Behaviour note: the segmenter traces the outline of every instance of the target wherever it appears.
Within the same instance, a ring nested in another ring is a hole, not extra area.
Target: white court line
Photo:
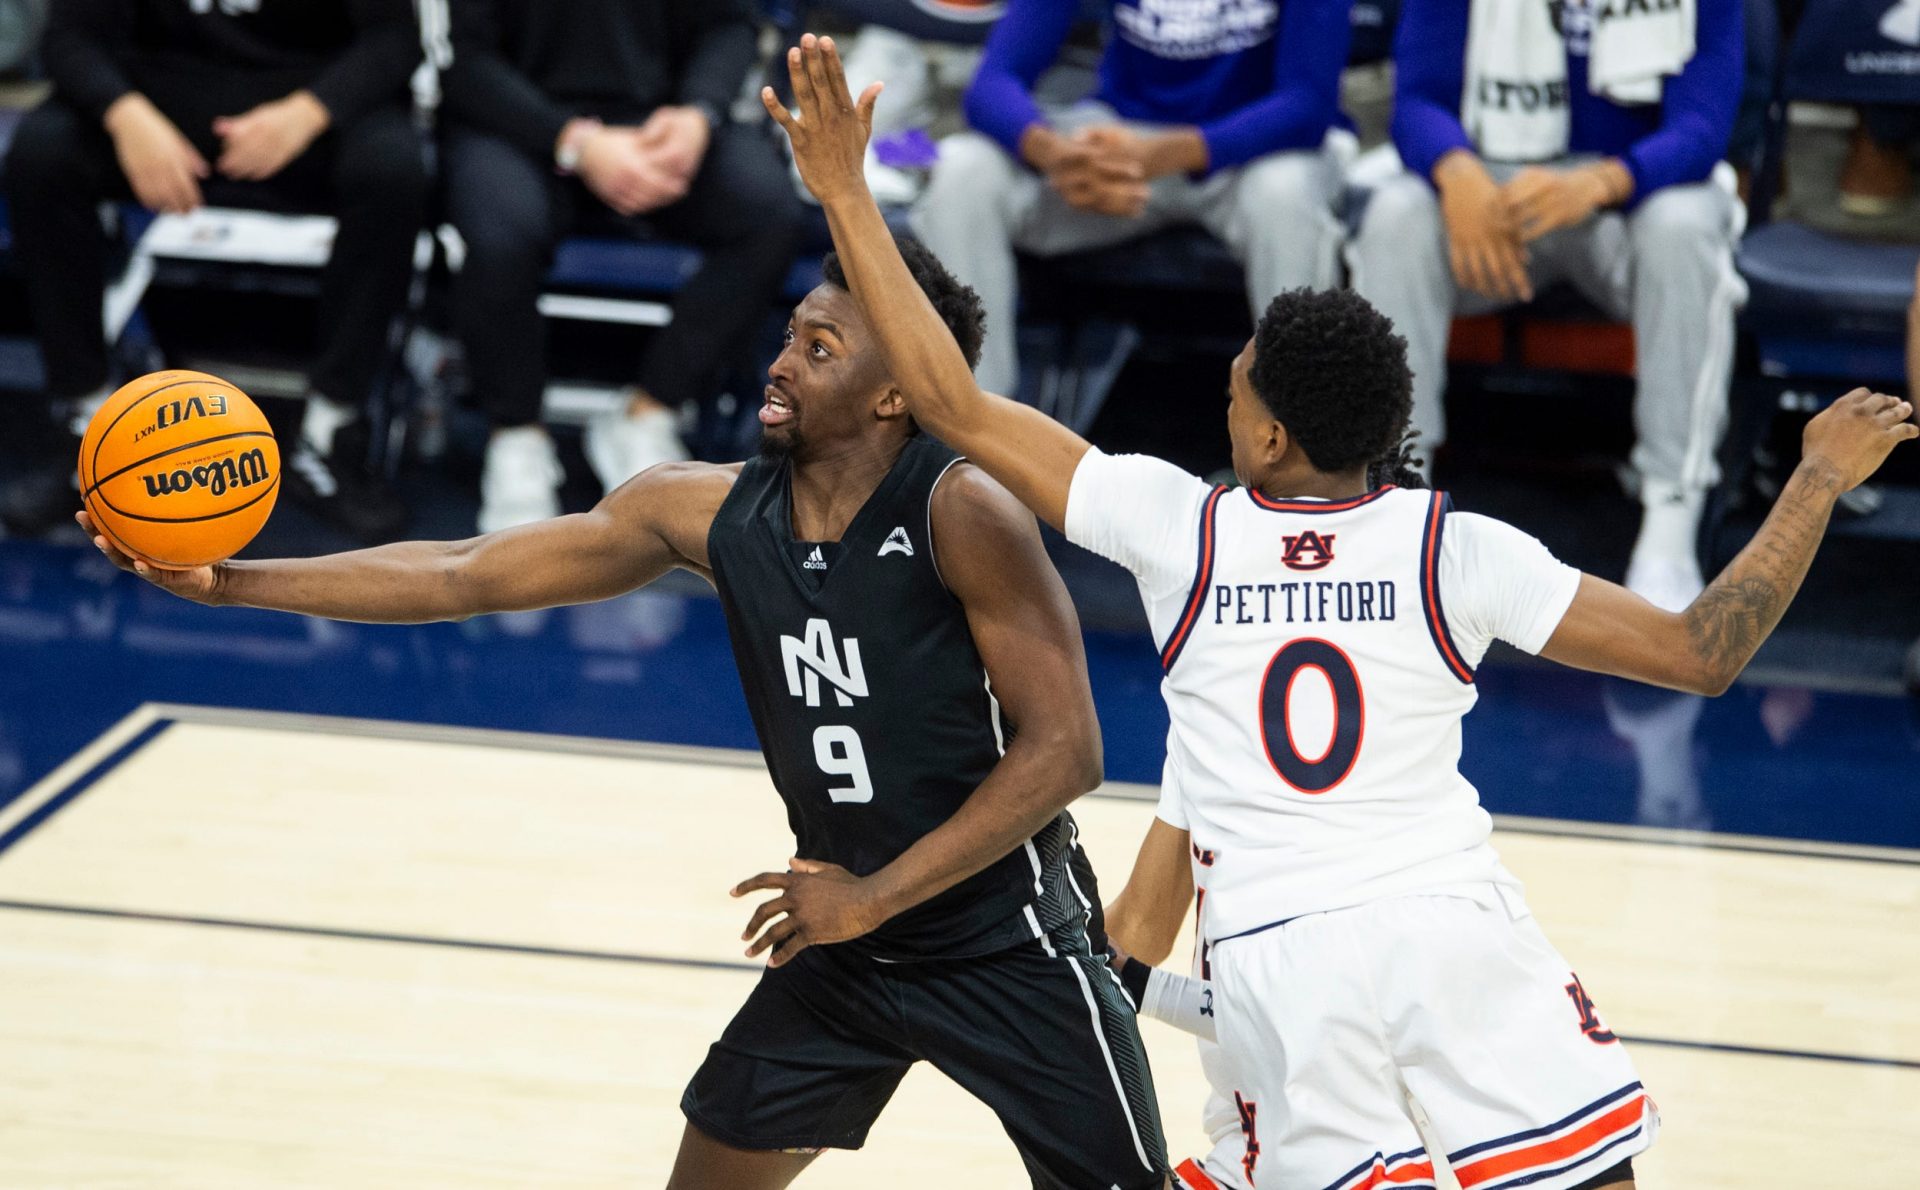
[[[157,720],[173,717],[156,704],[144,704],[124,717],[0,810],[0,835],[4,835],[15,826],[61,792],[103,759]]]
[[[757,751],[298,713],[148,702],[39,783],[0,814],[0,834],[45,799],[143,727],[160,718],[188,723],[495,747],[765,770],[765,761]],[[1705,849],[1775,852],[1801,857],[1920,864],[1920,849],[1913,849],[1514,815],[1493,815],[1496,831],[1567,836],[1619,842],[1682,845]],[[1109,781],[1087,796],[1147,802],[1158,801],[1157,786]]]

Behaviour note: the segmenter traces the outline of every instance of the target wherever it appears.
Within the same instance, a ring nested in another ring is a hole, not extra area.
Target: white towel
[[[1555,159],[1567,152],[1569,131],[1568,87],[1565,44],[1545,0],[1471,0],[1462,105],[1464,127],[1482,157],[1499,161],[1537,161]]]
[[[1653,104],[1661,102],[1664,77],[1679,73],[1695,54],[1697,19],[1695,0],[1592,0],[1596,7],[1590,50],[1589,88],[1592,93],[1621,104]]]

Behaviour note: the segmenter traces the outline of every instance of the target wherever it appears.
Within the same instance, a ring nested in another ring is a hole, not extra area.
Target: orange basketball
[[[164,371],[145,375],[122,386],[95,413],[83,437],[78,467],[83,502],[100,532],[123,552],[164,569],[188,569],[224,560],[243,548],[265,523],[276,498],[280,476],[279,450],[266,417],[243,392],[217,377],[193,371]]]

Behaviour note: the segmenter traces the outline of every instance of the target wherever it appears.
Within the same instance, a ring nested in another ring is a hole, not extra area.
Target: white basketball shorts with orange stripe
[[[1218,1033],[1233,1088],[1215,1088],[1236,1098],[1247,1146],[1239,1171],[1255,1190],[1420,1190],[1435,1187],[1435,1159],[1412,1120],[1416,1104],[1463,1190],[1567,1190],[1649,1147],[1659,1119],[1622,1046],[1601,1020],[1579,979],[1538,928],[1517,891],[1487,884],[1441,895],[1403,896],[1301,918],[1253,934],[1216,942],[1210,952]]]

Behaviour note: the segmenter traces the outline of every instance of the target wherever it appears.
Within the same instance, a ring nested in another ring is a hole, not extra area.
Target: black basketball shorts
[[[1037,1190],[1145,1190],[1162,1186],[1167,1164],[1155,1093],[1132,1008],[1103,961],[1089,953],[1083,921],[1077,918],[1047,935],[983,957],[884,963],[847,944],[810,947],[782,968],[768,969],[693,1078],[682,1099],[683,1112],[698,1129],[724,1144],[743,1149],[858,1148],[911,1064],[925,1059],[995,1111],[1019,1151]]]

